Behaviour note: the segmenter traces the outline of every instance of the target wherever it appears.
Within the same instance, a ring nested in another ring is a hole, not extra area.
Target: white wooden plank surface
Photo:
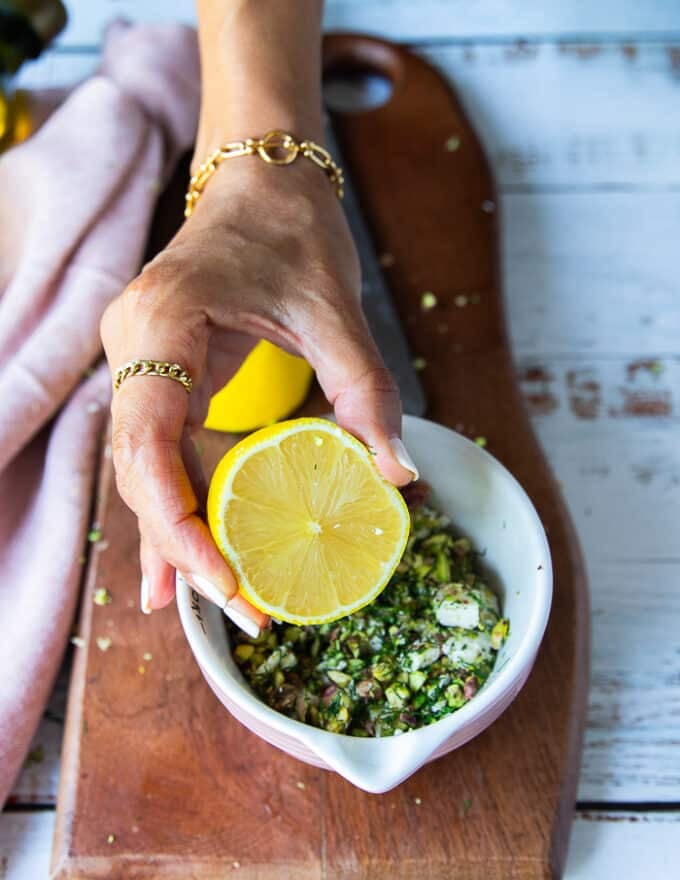
[[[639,880],[643,876],[655,880],[675,880],[680,859],[680,813],[653,813],[649,814],[623,813],[577,814],[573,827],[570,850],[564,880]],[[49,859],[54,821],[54,812],[3,814],[0,818],[0,880],[45,880],[48,876]]]
[[[0,813],[0,880],[47,880],[54,824],[54,811],[29,813]]]
[[[328,29],[361,30],[404,41],[431,39],[509,38],[560,35],[564,37],[575,35],[599,36],[610,35],[626,36],[635,33],[664,36],[673,31],[680,32],[680,7],[671,0],[646,0],[645,4],[632,0],[601,0],[595,3],[588,0],[516,0],[427,0],[326,0],[325,24]],[[68,4],[71,15],[69,26],[62,38],[62,43],[72,45],[90,45],[99,41],[105,22],[117,14],[132,20],[177,20],[188,23],[195,22],[194,0],[116,0],[110,1],[73,0]]]
[[[578,45],[568,47],[554,43],[526,47],[471,44],[427,50],[424,54],[454,82],[481,136],[502,189],[564,188],[680,188],[680,42],[674,46],[646,43],[593,47]],[[52,53],[24,69],[19,82],[27,88],[74,82],[92,71],[97,61],[93,53]],[[630,211],[633,200],[614,203],[614,210],[627,213],[619,218],[626,236],[642,226]],[[591,219],[606,232],[612,217],[601,212],[601,202],[584,201],[580,210],[593,212]],[[616,235],[611,235],[611,249],[619,256],[626,256],[629,241],[621,248]],[[678,218],[665,212],[657,223],[653,214],[642,219],[655,225]],[[663,247],[668,242],[669,230],[661,229]],[[637,279],[629,278],[627,287],[634,286]],[[579,220],[575,233],[585,225]]]

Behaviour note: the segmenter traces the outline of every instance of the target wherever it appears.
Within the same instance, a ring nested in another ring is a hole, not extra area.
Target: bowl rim
[[[202,609],[208,601],[196,592],[180,577],[177,581],[177,604],[182,627],[199,667],[209,675],[215,685],[244,712],[253,716],[263,725],[295,739],[317,754],[325,741],[332,750],[332,743],[351,742],[355,751],[369,753],[388,741],[412,742],[417,738],[429,738],[430,747],[422,762],[444,741],[465,727],[476,718],[485,715],[527,676],[527,667],[531,667],[543,637],[550,613],[553,589],[553,577],[550,550],[544,527],[530,498],[519,482],[502,463],[487,451],[452,429],[419,417],[404,415],[404,422],[424,423],[428,430],[445,433],[449,440],[482,457],[490,468],[512,488],[528,511],[539,543],[542,560],[535,574],[535,595],[525,634],[514,653],[502,663],[491,680],[487,680],[474,698],[453,713],[431,724],[395,736],[363,738],[327,731],[286,716],[264,703],[247,686],[241,687],[227,671],[216,648],[199,622],[192,607],[196,602]]]

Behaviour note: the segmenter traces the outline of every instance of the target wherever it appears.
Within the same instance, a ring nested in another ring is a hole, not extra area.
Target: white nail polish
[[[231,606],[227,603],[223,609],[224,614],[232,620],[232,622],[252,638],[257,638],[260,634],[260,630],[256,623],[241,612]]]
[[[141,611],[145,614],[151,614],[150,599],[150,584],[146,576],[142,576],[140,588],[140,605]]]
[[[413,479],[415,480],[419,479],[419,472],[414,462],[400,438],[395,436],[395,437],[390,438],[389,443],[398,462],[403,467],[413,473]]]
[[[194,585],[197,590],[222,610],[227,602],[227,598],[220,589],[206,578],[200,575],[194,573],[190,573],[185,576],[187,581]]]

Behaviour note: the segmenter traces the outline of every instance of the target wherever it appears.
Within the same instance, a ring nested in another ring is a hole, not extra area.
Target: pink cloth
[[[9,793],[51,690],[72,623],[82,569],[79,562],[85,543],[97,453],[110,395],[110,379],[104,365],[85,381],[84,374],[101,356],[98,326],[105,307],[139,270],[156,197],[168,171],[194,139],[199,105],[199,65],[194,31],[178,26],[132,28],[118,23],[108,31],[100,72],[78,87],[30,140],[2,156],[0,165],[0,808]]]

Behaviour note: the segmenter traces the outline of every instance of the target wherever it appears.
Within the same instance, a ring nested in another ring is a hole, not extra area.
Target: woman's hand
[[[239,595],[235,579],[199,514],[200,475],[189,433],[204,421],[211,395],[226,384],[257,340],[263,337],[309,360],[340,424],[375,450],[377,465],[386,478],[399,486],[413,480],[415,469],[400,441],[401,409],[398,391],[370,335],[360,305],[360,273],[356,252],[334,189],[321,171],[302,159],[284,168],[267,166],[256,156],[225,161],[209,182],[194,213],[164,251],[152,261],[109,308],[102,321],[102,336],[111,371],[129,360],[140,358],[177,362],[187,370],[195,384],[190,396],[178,383],[159,377],[133,377],[123,383],[113,399],[113,458],[120,495],[138,516],[141,535],[142,610],[164,607],[174,596],[175,570],[221,607],[234,598],[229,610],[239,612],[261,627],[268,621]]]

